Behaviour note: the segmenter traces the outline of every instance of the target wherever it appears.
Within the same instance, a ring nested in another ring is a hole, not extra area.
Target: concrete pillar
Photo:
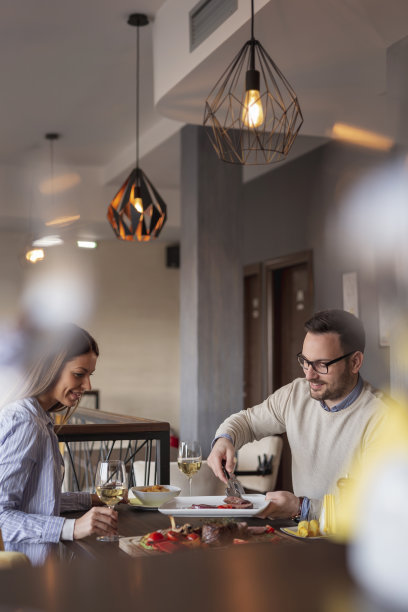
[[[196,439],[201,442],[204,458],[208,455],[212,438],[220,422],[229,415],[242,408],[243,366],[243,277],[241,258],[241,246],[240,201],[242,190],[242,166],[228,164],[219,160],[202,126],[185,126],[182,131],[181,210],[181,284],[180,317],[181,342],[180,361],[181,368],[180,431],[181,439]]]

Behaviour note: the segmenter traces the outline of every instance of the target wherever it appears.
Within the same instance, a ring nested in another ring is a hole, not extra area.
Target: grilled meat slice
[[[253,508],[253,503],[240,497],[229,496],[225,498],[224,498],[223,502],[237,509],[248,509]]]
[[[222,546],[231,543],[236,538],[240,538],[245,539],[248,535],[248,530],[247,523],[243,522],[238,523],[236,522],[229,522],[214,521],[203,524],[201,538],[203,543],[215,546]]]

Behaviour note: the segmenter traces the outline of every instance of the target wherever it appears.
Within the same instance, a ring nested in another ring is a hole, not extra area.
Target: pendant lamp
[[[137,66],[136,75],[136,166],[132,171],[109,205],[107,216],[109,222],[118,239],[130,241],[148,241],[159,236],[167,217],[167,206],[146,175],[139,166],[139,60],[140,56],[139,47],[139,28],[149,23],[147,15],[135,13],[129,16],[127,23],[136,27]]]
[[[251,0],[251,36],[221,76],[210,93],[205,104],[204,125],[209,127],[208,134],[217,154],[223,161],[244,165],[267,164],[280,161],[286,157],[304,121],[296,94],[282,73],[261,44],[254,36],[254,0]]]

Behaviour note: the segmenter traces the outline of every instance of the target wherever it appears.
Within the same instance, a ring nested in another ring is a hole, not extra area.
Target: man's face
[[[353,354],[352,356],[338,362],[329,366],[327,374],[321,374],[317,372],[310,366],[305,371],[305,376],[309,383],[311,398],[318,400],[324,400],[327,404],[330,407],[338,403],[348,395],[356,384],[358,369],[353,361]],[[308,361],[330,361],[339,357],[345,353],[340,344],[340,336],[335,332],[317,334],[308,332],[304,340],[302,354]]]

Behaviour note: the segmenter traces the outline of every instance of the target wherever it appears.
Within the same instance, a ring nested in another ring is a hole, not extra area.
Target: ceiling
[[[55,147],[55,159],[68,167],[93,169],[101,179],[101,199],[113,194],[128,171],[135,144],[135,30],[126,24],[128,14],[143,11],[153,19],[166,0],[73,0],[62,2],[51,0],[3,0],[0,4],[0,72],[3,78],[0,102],[0,166],[17,168],[33,164],[36,158],[49,160],[45,132],[56,131],[62,135]],[[406,45],[398,43],[408,35],[408,1],[399,0],[260,0],[256,20],[256,35],[275,60],[298,94],[305,120],[299,141],[291,156],[299,155],[329,138],[329,127],[337,120],[396,136],[403,133],[401,106],[406,100],[405,90],[395,86],[407,72]],[[205,98],[232,56],[249,36],[248,21],[182,78],[154,106],[153,83],[153,25],[141,29],[141,93],[140,106],[141,150],[144,136],[167,117],[181,122],[201,123]],[[167,195],[171,206],[178,207],[180,140],[176,130],[145,152],[141,165],[157,188]],[[100,238],[113,237],[111,230],[103,231],[108,200],[88,212],[87,224],[99,229],[93,233]],[[0,224],[8,227],[28,213],[10,215],[3,193],[0,203]],[[106,168],[122,158],[123,163],[111,177],[106,178]],[[248,181],[261,170],[253,169],[245,174]],[[173,215],[172,239],[180,216]],[[388,62],[394,58],[391,71],[387,65],[387,52],[391,47],[395,53],[388,53]],[[178,34],[171,31],[170,39]],[[167,0],[179,4],[181,0]]]

